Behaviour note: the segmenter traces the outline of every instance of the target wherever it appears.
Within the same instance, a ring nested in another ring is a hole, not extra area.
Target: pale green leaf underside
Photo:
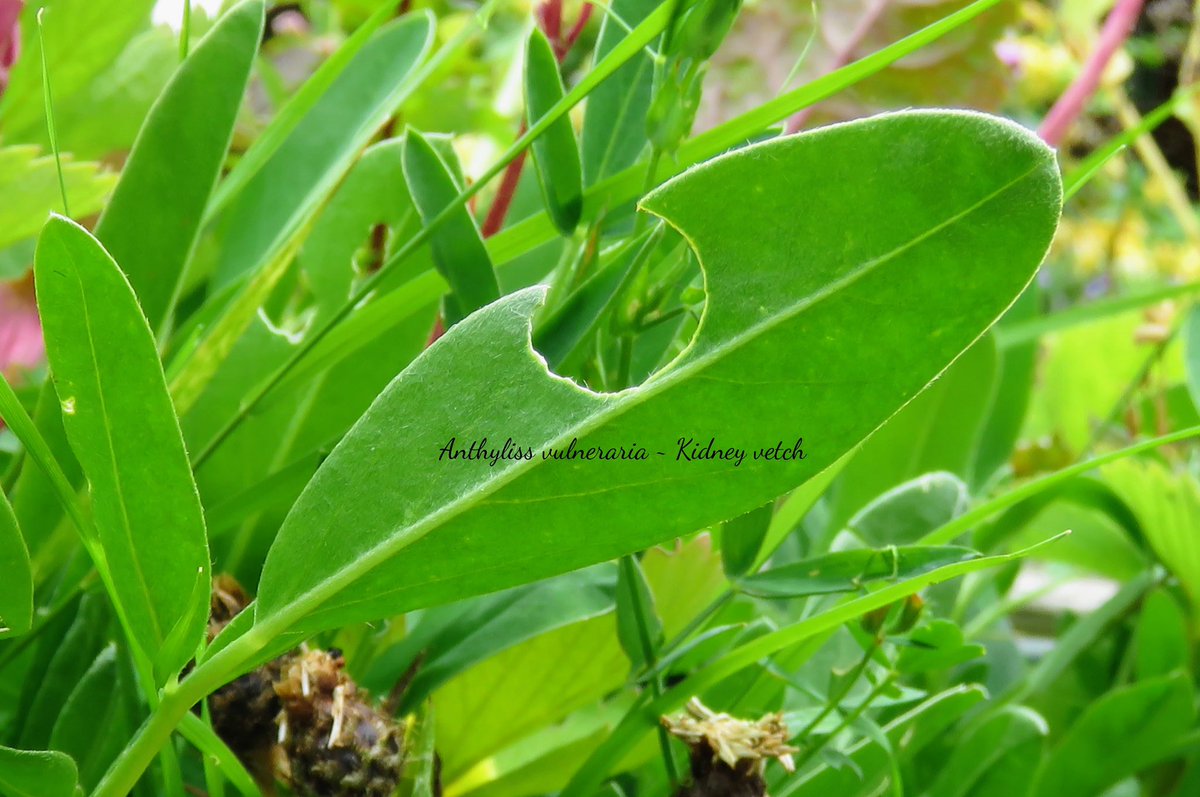
[[[265,563],[256,622],[278,632],[313,614],[300,628],[307,631],[453,600],[606,560],[748,511],[806,480],[837,460],[931,381],[1002,313],[1030,280],[1053,234],[1060,207],[1060,184],[1053,154],[1024,129],[979,114],[918,112],[884,116],[750,147],[691,170],[647,197],[643,207],[666,218],[688,237],[704,264],[709,298],[701,328],[687,352],[644,384],[617,394],[597,395],[549,373],[529,342],[530,319],[543,298],[540,287],[513,294],[468,317],[396,378],[327,460],[288,516]],[[803,437],[807,458],[798,462],[675,462],[678,437],[753,449]],[[497,448],[509,437],[535,454],[529,462],[438,462],[439,451],[453,435],[462,444],[485,436]],[[542,462],[541,450],[579,437],[582,447],[645,446],[648,461]]]

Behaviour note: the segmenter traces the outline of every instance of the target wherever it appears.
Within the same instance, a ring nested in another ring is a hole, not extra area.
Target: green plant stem
[[[182,21],[179,44],[179,57],[182,62],[188,55],[191,26],[191,0],[184,0],[182,14]]]
[[[1057,535],[1036,545],[1014,553],[976,558],[942,567],[898,583],[889,584],[875,591],[838,604],[824,611],[740,645],[672,687],[659,699],[645,705],[635,704],[605,741],[594,750],[561,793],[559,797],[588,797],[595,792],[608,774],[637,743],[644,731],[657,724],[660,717],[684,705],[690,697],[701,693],[746,668],[780,651],[817,637],[867,613],[905,598],[933,584],[1021,559],[1060,539],[1063,535]]]
[[[880,636],[875,636],[840,688],[828,697],[822,710],[799,732],[792,738],[807,740],[820,725],[843,701],[868,667],[873,657],[880,647],[882,640]]]
[[[55,124],[54,118],[52,94],[44,32],[43,17],[46,9],[44,7],[38,10],[36,18],[38,30],[39,45],[43,83],[43,94],[49,142],[54,155],[58,180],[61,196],[64,216],[70,217],[70,213]]]
[[[656,652],[649,631],[649,607],[643,604],[639,590],[636,585],[639,579],[635,562],[631,556],[621,557],[620,565],[631,585],[630,593],[637,625],[638,635],[643,657],[647,667],[653,668],[657,660]],[[675,790],[680,780],[666,729],[661,726],[657,729],[659,742],[671,791]],[[662,696],[662,685],[661,676],[655,675],[649,682],[649,688],[655,700]]]
[[[870,706],[886,689],[890,688],[896,677],[896,673],[890,672],[850,714],[846,715],[836,729],[815,745],[807,746],[795,763],[795,768],[797,772],[801,771],[821,749],[843,732],[865,712]]]
[[[517,157],[558,120],[578,104],[597,86],[608,78],[658,36],[668,19],[668,4],[664,3],[644,19],[642,23],[574,86],[570,92],[514,142],[480,178],[465,189],[403,246],[368,279],[364,281],[349,299],[319,327],[313,330],[296,349],[285,363],[243,401],[238,410],[197,454],[193,461],[195,467],[202,465],[296,364],[342,321],[392,273],[430,239],[434,231],[462,206],[505,170],[508,163]]]
[[[662,647],[662,654],[671,653],[695,633],[714,615],[738,594],[733,587],[729,587],[697,614],[692,619],[684,629]]]

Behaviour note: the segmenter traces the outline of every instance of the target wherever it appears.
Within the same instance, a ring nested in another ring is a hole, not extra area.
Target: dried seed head
[[[685,714],[661,719],[669,733],[686,742],[691,753],[692,784],[681,791],[677,797],[759,797],[765,796],[764,766],[768,759],[777,758],[788,771],[792,770],[792,754],[798,750],[788,745],[789,732],[780,714],[770,714],[757,721],[742,720],[711,711],[694,697],[689,703]]]
[[[210,643],[230,621],[250,604],[251,600],[239,582],[228,574],[216,574],[213,579],[208,630],[208,638]]]
[[[278,723],[286,728],[275,751],[276,775],[300,795],[360,795],[364,797],[389,797],[396,788],[402,769],[402,730],[393,720],[377,711],[344,671],[344,661],[339,653],[314,650],[295,655],[286,661],[273,688],[282,706]]]

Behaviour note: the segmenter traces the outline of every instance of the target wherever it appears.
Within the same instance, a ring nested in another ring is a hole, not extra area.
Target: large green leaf
[[[200,227],[202,213],[222,168],[261,35],[264,11],[262,0],[247,0],[225,15],[182,64],[152,109],[139,134],[112,199],[96,228],[96,236],[120,265],[134,289],[152,329],[158,330],[173,300]]]
[[[1030,280],[1056,224],[1061,190],[1052,153],[1025,130],[980,114],[915,112],[880,117],[747,148],[698,168],[647,197],[645,208],[666,217],[689,237],[706,269],[709,298],[700,330],[685,354],[641,386],[611,395],[594,394],[549,373],[529,344],[530,319],[542,300],[541,288],[514,293],[464,320],[394,381],[325,462],[284,523],[263,570],[257,612],[260,638],[311,615],[305,630],[342,624],[501,588],[614,557],[752,509],[827,467],[911,398],[984,332]],[[680,435],[730,446],[791,448],[803,435],[807,458],[788,461],[675,461]],[[485,436],[498,449],[507,437],[531,452],[530,460],[438,460],[451,438],[459,448]],[[566,448],[577,437],[579,450],[644,446],[646,460],[586,461],[544,460],[543,448]]]
[[[1002,761],[1006,753],[1033,738],[1041,739],[1050,732],[1045,720],[1031,709],[1017,706],[1006,706],[981,723],[963,738],[959,738],[929,789],[924,793],[926,797],[966,797],[975,793],[973,787]]]
[[[85,229],[57,215],[47,223],[39,241],[35,265],[38,300],[54,384],[63,408],[63,422],[70,442],[90,484],[98,534],[128,628],[147,655],[155,657],[176,627],[191,645],[176,646],[162,667],[177,670],[190,658],[206,624],[207,586],[200,590],[201,605],[194,597],[198,577],[206,586],[210,575],[206,534],[199,501],[177,421],[166,388],[153,337],[132,290],[114,261]]]
[[[839,528],[871,500],[901,483],[925,473],[943,471],[955,474],[967,481],[978,439],[991,402],[997,371],[997,361],[994,343],[990,334],[968,350],[938,381],[901,411],[867,441],[847,466],[840,480],[833,506],[832,526]]]

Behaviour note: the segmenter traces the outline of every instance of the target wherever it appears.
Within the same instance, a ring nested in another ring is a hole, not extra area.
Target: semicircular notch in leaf
[[[550,373],[530,344],[530,320],[544,293],[538,287],[513,294],[466,318],[392,382],[321,467],[286,519],[263,568],[256,615],[260,638],[291,628],[303,632],[454,600],[607,560],[751,510],[823,470],[904,405],[986,330],[1030,281],[1052,236],[1060,210],[1061,187],[1053,154],[1030,133],[1012,124],[969,112],[912,112],[883,116],[757,145],[723,156],[674,179],[645,199],[645,208],[668,219],[687,236],[705,267],[708,299],[702,325],[685,353],[642,385],[614,394],[597,395]],[[746,459],[677,461],[680,439],[705,446],[714,437],[713,448],[744,447]],[[569,448],[579,451],[646,451],[646,459],[544,459],[542,450]],[[489,450],[519,449],[530,458],[466,459],[460,452],[484,437]],[[754,457],[757,449],[792,451],[799,440],[806,458],[780,461]]]
[[[157,663],[163,671],[177,672],[194,652],[207,620],[209,556],[202,510],[152,334],[131,287],[112,258],[84,228],[61,216],[53,216],[42,230],[35,257],[36,290],[54,386],[62,404],[64,429],[90,485],[98,534],[115,590],[131,631],[144,652],[153,659],[170,639],[173,655]]]

